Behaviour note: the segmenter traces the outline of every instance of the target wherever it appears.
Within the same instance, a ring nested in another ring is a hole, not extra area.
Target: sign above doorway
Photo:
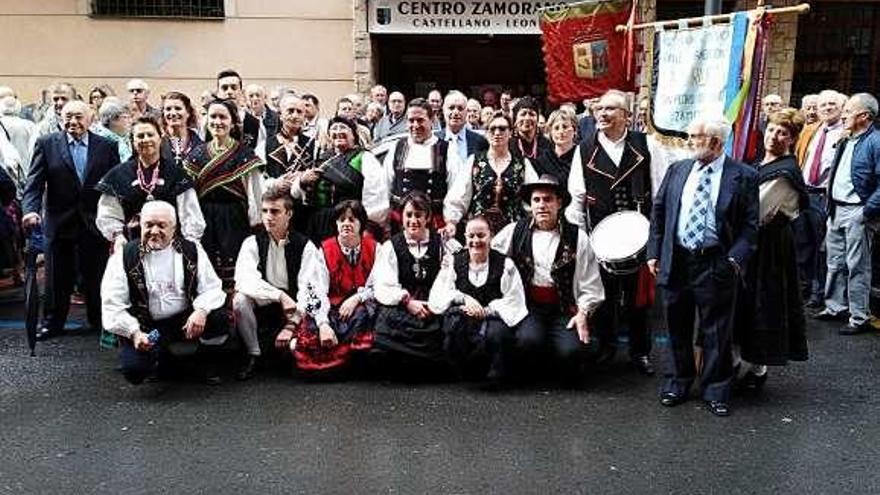
[[[368,22],[369,32],[375,34],[441,34],[460,35],[464,34],[485,35],[495,34],[536,35],[541,33],[539,21],[539,9],[546,8],[564,7],[566,2],[558,1],[457,0],[450,1],[368,0]]]

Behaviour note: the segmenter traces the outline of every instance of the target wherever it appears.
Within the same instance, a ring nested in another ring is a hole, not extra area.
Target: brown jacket
[[[809,151],[809,146],[812,139],[818,129],[822,126],[823,122],[821,120],[812,124],[806,125],[802,130],[795,145],[794,152],[798,164],[801,169],[805,166],[805,162]]]

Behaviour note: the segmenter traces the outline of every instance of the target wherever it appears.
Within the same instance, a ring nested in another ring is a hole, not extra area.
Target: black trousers
[[[631,358],[650,355],[651,349],[651,339],[647,324],[648,307],[637,308],[635,302],[638,285],[638,273],[626,275],[617,275],[609,273],[602,269],[601,274],[603,285],[605,289],[605,301],[597,310],[593,320],[596,330],[604,345],[616,346],[617,340],[617,332],[621,324],[626,324],[629,340],[629,353]]]
[[[697,325],[702,339],[703,361],[700,384],[700,395],[704,400],[728,401],[733,376],[732,351],[733,323],[736,293],[740,281],[732,264],[727,260],[726,253],[720,248],[709,249],[703,253],[690,253],[682,248],[676,248],[671,276],[668,285],[661,288],[673,356],[673,368],[666,373],[662,391],[686,396],[696,377],[696,369],[694,357],[694,332]]]
[[[109,255],[109,242],[83,227],[76,238],[56,238],[46,242],[45,249],[47,295],[46,318],[45,325],[52,332],[62,331],[67,319],[70,306],[70,299],[76,282],[79,280],[86,303],[88,325],[94,329],[102,329],[101,312],[100,285]]]
[[[158,365],[160,372],[163,367],[168,365],[172,358],[168,350],[170,344],[185,340],[183,327],[193,310],[188,310],[166,319],[153,321],[150,329],[143,329],[148,333],[154,329],[158,330],[160,334],[159,344],[149,351],[139,351],[134,348],[131,339],[121,339],[120,364],[123,375],[131,384],[140,384],[149,376]],[[229,314],[223,307],[208,314],[202,338],[210,339],[229,334]]]
[[[825,251],[825,241],[827,214],[825,207],[826,193],[811,190],[809,194],[810,202],[809,208],[802,211],[798,218],[791,223],[795,237],[797,261],[802,287],[803,300],[824,305],[824,295],[827,266]]]
[[[517,366],[523,366],[523,370],[533,369],[528,365],[533,364],[535,360],[550,357],[560,373],[567,378],[575,378],[591,358],[595,357],[601,337],[595,335],[587,345],[581,342],[575,329],[566,327],[571,317],[556,310],[550,311],[538,306],[529,306],[529,315],[519,324],[515,334],[515,348],[517,356]]]
[[[444,351],[452,366],[463,378],[482,378],[501,379],[506,377],[514,341],[514,331],[499,318],[495,317],[480,320],[469,317],[458,307],[452,307],[443,317]]]

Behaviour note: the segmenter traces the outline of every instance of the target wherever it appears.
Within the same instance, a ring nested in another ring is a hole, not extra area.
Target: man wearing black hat
[[[567,380],[577,380],[588,351],[595,347],[590,329],[589,318],[605,298],[598,265],[585,232],[565,220],[560,211],[572,199],[555,177],[546,174],[536,181],[524,184],[519,191],[522,199],[531,205],[531,216],[503,228],[493,241],[493,247],[512,258],[519,271],[526,289],[526,300],[529,314],[516,331],[516,348],[521,357],[532,357],[549,347]]]

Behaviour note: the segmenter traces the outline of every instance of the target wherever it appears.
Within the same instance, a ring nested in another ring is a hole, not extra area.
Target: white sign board
[[[563,1],[521,1],[487,0],[421,1],[392,0],[367,0],[369,32],[377,34],[541,34],[539,22],[540,15],[539,8],[545,7],[549,8],[563,6],[567,3]]]
[[[662,32],[659,37],[659,62],[656,77],[658,82],[654,98],[652,115],[655,127],[659,129],[686,132],[688,125],[698,117],[709,118],[720,118],[724,117],[725,91],[728,77],[733,29],[731,24]]]

